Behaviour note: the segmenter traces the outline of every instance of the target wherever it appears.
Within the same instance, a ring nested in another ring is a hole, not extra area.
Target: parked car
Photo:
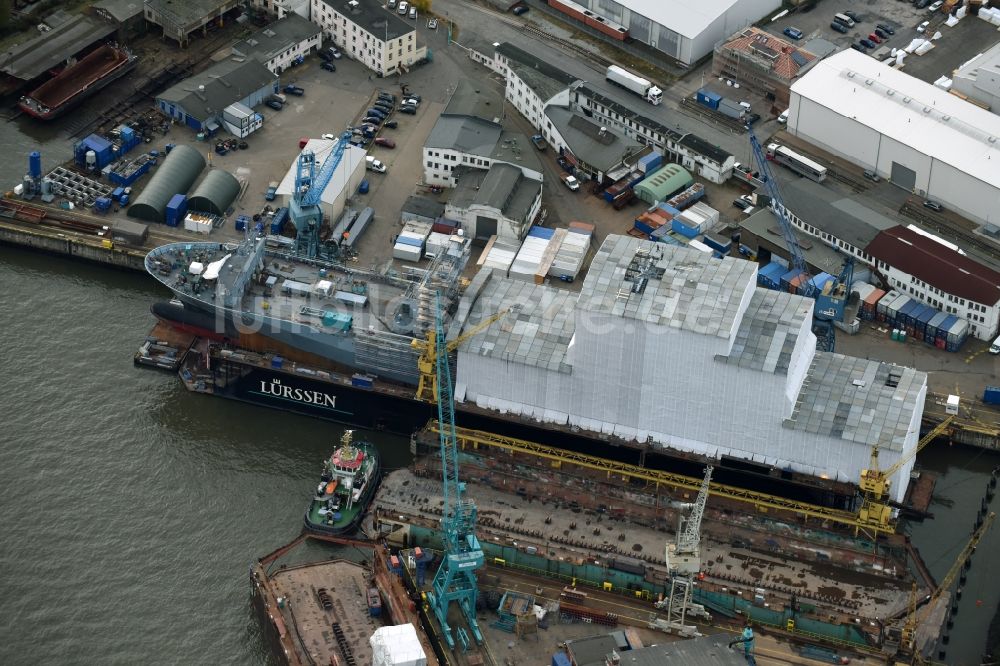
[[[732,205],[742,211],[744,211],[752,205],[748,203],[741,198],[733,200]]]
[[[411,6],[409,10],[409,14],[408,15],[409,19],[414,20],[417,18],[417,12],[416,8]]]
[[[349,141],[350,144],[359,147],[364,148],[368,146],[370,142],[370,140],[363,136],[359,136],[355,135]]]
[[[387,173],[387,168],[383,163],[372,156],[366,156],[366,169],[380,173]]]
[[[405,95],[404,96],[404,103],[411,101],[417,104],[419,104],[422,100],[421,96],[417,94],[410,93]]]
[[[802,39],[803,35],[802,31],[794,27],[787,27],[783,30],[783,34],[794,40],[798,40]]]
[[[841,13],[850,18],[857,23],[863,21],[863,16],[854,11],[850,10],[846,10]]]
[[[540,151],[545,151],[548,145],[546,141],[542,135],[537,134],[532,136],[531,136],[530,140],[536,148]]]
[[[930,23],[929,21],[925,21],[920,24],[919,25],[916,29],[918,33],[924,33],[928,27]]]
[[[371,108],[366,111],[366,115],[370,117],[376,117],[380,119],[380,121],[384,121],[387,114],[386,113],[375,108]]]
[[[397,129],[398,125],[397,121],[393,120],[388,120],[390,121],[385,122],[383,126],[386,128],[393,129]]]
[[[752,125],[760,120],[760,115],[756,113],[749,113],[744,118],[747,125]]]
[[[886,41],[889,37],[887,33],[879,28],[876,28],[874,32],[882,41]]]
[[[428,29],[429,29],[433,30],[437,28],[437,20],[433,18],[429,20],[427,25]]]
[[[933,200],[928,199],[923,201],[923,207],[927,208],[936,212],[942,212],[943,208],[941,204]]]
[[[928,8],[930,12],[935,12],[939,10],[942,6],[944,4],[943,0],[937,0],[931,4]]]
[[[282,110],[283,104],[276,100],[269,99],[265,102],[266,106],[278,111]]]
[[[875,33],[871,33],[868,37],[868,40],[876,44],[880,44],[882,40]]]
[[[865,51],[864,47],[856,43],[852,43],[851,46],[853,49],[861,52],[865,52]]]
[[[377,102],[372,107],[376,109],[382,111],[388,115],[388,114],[392,112],[393,107],[387,103],[381,103]]]
[[[848,28],[845,26],[837,22],[832,22],[830,26],[833,30],[839,33],[844,34],[848,33]]]
[[[923,9],[928,7],[932,0],[917,0],[914,4],[917,9]]]
[[[519,5],[514,7],[512,11],[514,14],[519,16],[524,14],[528,12],[529,8],[525,5]]]
[[[331,61],[333,58],[332,54],[328,51],[322,50],[318,52],[319,57],[324,61]]]
[[[876,46],[875,43],[867,39],[862,39],[858,41],[860,42],[859,43],[866,48],[873,48]]]
[[[863,170],[863,176],[867,179],[871,181],[876,183],[880,182],[880,178],[874,171],[870,170]]]
[[[876,28],[881,30],[885,32],[885,33],[889,35],[893,35],[895,31],[891,27],[886,24],[882,23],[876,24]]]
[[[381,125],[382,119],[377,117],[372,116],[368,116],[364,118],[363,117],[362,122],[366,124],[370,124],[376,126],[376,127]]]
[[[277,191],[279,184],[277,181],[271,181],[269,184],[265,194],[265,200],[270,201],[275,200]]]
[[[342,57],[342,53],[335,47],[331,46],[328,49],[328,53],[335,59],[339,59]]]
[[[416,105],[403,105],[399,108],[399,112],[411,115],[415,115],[417,111]]]
[[[558,156],[557,161],[558,165],[565,171],[570,172],[573,170],[573,167],[564,156]]]
[[[380,92],[378,95],[378,99],[387,101],[393,104],[397,101],[395,95],[385,92]]]
[[[374,139],[374,144],[390,149],[394,149],[396,146],[395,141],[389,138],[382,137],[378,137]]]
[[[336,72],[336,66],[332,62],[328,61],[324,61],[321,65],[322,69],[332,72]]]
[[[293,84],[287,84],[283,90],[285,93],[297,96],[304,96],[304,89],[300,87]]]
[[[559,176],[568,189],[574,192],[580,190],[580,185],[578,180],[574,176],[567,173],[564,173]]]

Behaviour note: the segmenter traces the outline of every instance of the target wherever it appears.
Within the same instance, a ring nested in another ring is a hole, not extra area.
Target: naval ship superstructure
[[[351,268],[342,263],[302,257],[293,253],[285,239],[263,236],[236,242],[173,243],[156,248],[145,259],[146,270],[173,292],[183,305],[184,314],[173,307],[167,318],[196,323],[198,332],[208,336],[234,340],[262,336],[292,350],[301,351],[351,370],[408,385],[417,385],[417,348],[412,344],[415,337],[422,337],[433,322],[436,292],[444,298],[446,311],[457,296],[458,276],[469,256],[469,242],[459,238],[427,271],[415,269],[405,274],[384,274]]]

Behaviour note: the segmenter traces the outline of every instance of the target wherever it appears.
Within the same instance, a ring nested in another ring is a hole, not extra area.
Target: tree
[[[425,14],[430,13],[432,8],[432,0],[413,0],[410,4],[416,8],[420,13]]]

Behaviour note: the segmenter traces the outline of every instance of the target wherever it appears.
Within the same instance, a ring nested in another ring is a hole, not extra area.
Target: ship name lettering
[[[260,380],[260,389],[261,393],[270,395],[308,404],[313,404],[336,409],[336,396],[330,395],[322,392],[297,388],[284,385],[278,380],[266,381]]]

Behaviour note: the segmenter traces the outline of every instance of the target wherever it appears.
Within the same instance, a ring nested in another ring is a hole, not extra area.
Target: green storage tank
[[[643,201],[649,204],[653,204],[659,201],[665,201],[678,192],[692,185],[694,181],[689,172],[678,164],[668,164],[641,181],[634,189],[637,196]]]

